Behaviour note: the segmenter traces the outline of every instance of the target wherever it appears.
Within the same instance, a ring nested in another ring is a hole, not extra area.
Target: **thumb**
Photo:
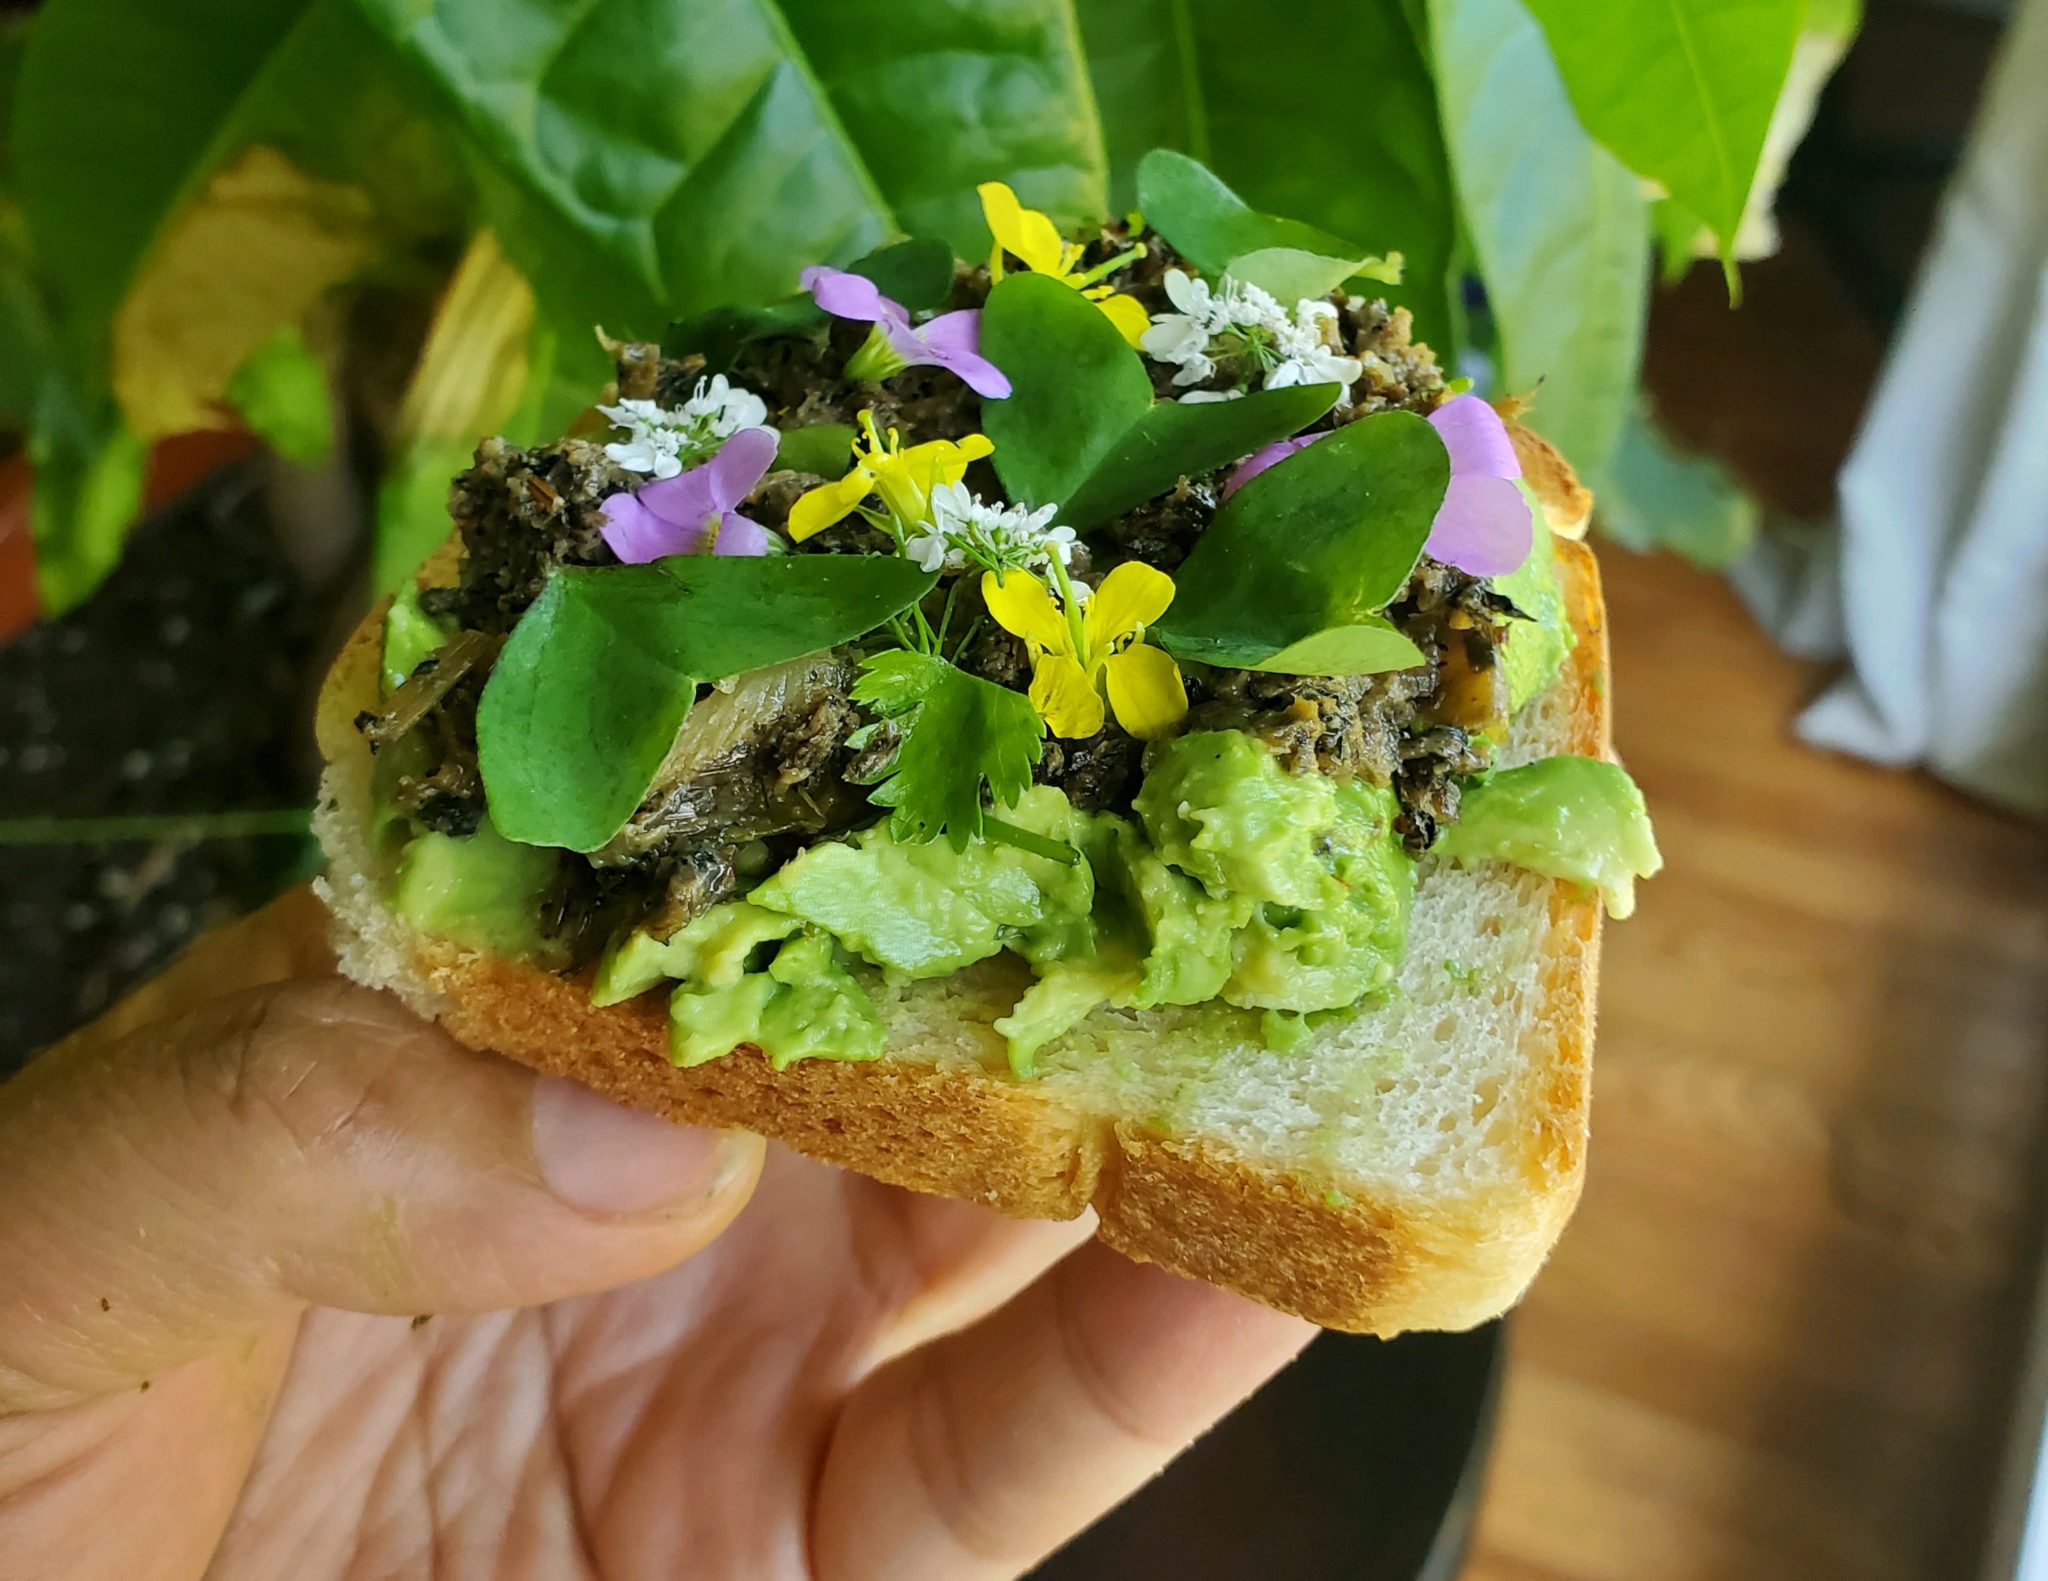
[[[761,1163],[762,1143],[749,1135],[685,1129],[459,1044],[388,997],[336,981],[269,986],[110,1038],[85,1034],[43,1056],[0,1092],[0,1413],[56,1407],[136,1381],[266,1327],[309,1303],[389,1314],[477,1311],[532,1304],[617,1286],[672,1266],[714,1238],[746,1201]]]

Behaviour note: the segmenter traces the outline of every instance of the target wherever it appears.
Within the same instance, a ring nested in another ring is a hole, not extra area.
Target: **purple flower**
[[[952,372],[983,398],[1002,398],[1012,393],[1009,379],[979,352],[979,310],[964,310],[941,314],[918,327],[900,304],[882,295],[876,284],[860,275],[823,266],[812,266],[803,271],[799,280],[820,308],[833,316],[875,325],[870,341],[849,360],[847,372],[852,378],[880,380],[908,366],[938,366]]]
[[[1533,519],[1529,504],[1518,485],[1522,470],[1502,419],[1486,401],[1469,393],[1447,401],[1428,416],[1450,453],[1451,477],[1447,495],[1435,518],[1424,552],[1473,576],[1504,576],[1522,566],[1533,545]]]
[[[615,494],[602,501],[603,539],[623,563],[639,564],[674,555],[709,551],[723,556],[757,556],[768,552],[769,532],[737,511],[772,465],[780,442],[774,429],[755,427],[735,432],[708,461],[669,479],[653,482],[637,491]]]
[[[1227,499],[1253,478],[1296,452],[1321,439],[1328,437],[1333,430],[1326,430],[1321,432],[1273,442],[1269,444],[1238,464],[1224,484],[1222,498]]]

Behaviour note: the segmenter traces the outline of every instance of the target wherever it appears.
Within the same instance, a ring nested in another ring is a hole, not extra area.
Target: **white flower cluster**
[[[1051,525],[1058,508],[1050,505],[1033,510],[1021,505],[993,505],[983,501],[959,482],[936,487],[931,496],[932,520],[923,532],[905,542],[905,554],[927,572],[964,569],[971,563],[988,570],[1035,569],[1048,566],[1055,556],[1063,568],[1071,563],[1076,537],[1072,527]]]
[[[1178,366],[1172,382],[1180,387],[1205,383],[1216,375],[1219,357],[1241,357],[1262,370],[1265,389],[1334,381],[1344,388],[1338,405],[1350,404],[1349,388],[1363,372],[1361,360],[1343,353],[1336,308],[1326,300],[1303,299],[1291,313],[1262,288],[1223,275],[1215,287],[1176,268],[1164,274],[1163,285],[1177,312],[1155,315],[1139,344],[1151,358]],[[1193,390],[1180,398],[1188,402],[1227,400],[1243,393],[1241,387],[1225,390]]]
[[[665,480],[708,457],[722,442],[740,430],[765,424],[767,408],[759,396],[730,384],[723,374],[699,380],[692,395],[678,408],[661,407],[651,400],[629,399],[614,405],[600,405],[598,410],[629,435],[624,441],[607,444],[605,454],[624,468]]]

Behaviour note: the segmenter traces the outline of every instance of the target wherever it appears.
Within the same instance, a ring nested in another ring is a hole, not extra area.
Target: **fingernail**
[[[556,1197],[581,1212],[604,1215],[642,1215],[710,1198],[731,1168],[732,1151],[724,1133],[678,1125],[646,1111],[619,1105],[574,1082],[544,1076],[538,1080],[533,1101],[533,1146],[543,1180]]]

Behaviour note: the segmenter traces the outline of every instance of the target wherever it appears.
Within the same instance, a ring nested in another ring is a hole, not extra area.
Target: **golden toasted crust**
[[[319,707],[319,743],[330,764],[326,818],[339,947],[355,974],[397,991],[471,1047],[496,1051],[682,1122],[740,1127],[766,1134],[809,1156],[912,1189],[980,1201],[1012,1216],[1071,1217],[1093,1204],[1103,1239],[1129,1256],[1232,1288],[1327,1327],[1378,1333],[1473,1326],[1511,1304],[1531,1278],[1575,1205],[1584,1165],[1599,908],[1569,884],[1555,885],[1543,969],[1555,1039],[1526,1052],[1545,1072],[1536,1136],[1524,1139],[1517,1188],[1450,1205],[1417,1197],[1359,1201],[1291,1172],[1257,1166],[1212,1139],[1165,1137],[1141,1123],[1079,1113],[1038,1085],[971,1063],[885,1058],[874,1063],[802,1062],[778,1073],[752,1048],[689,1070],[668,1061],[665,1013],[657,998],[594,1009],[585,983],[410,934],[375,902],[382,883],[368,856],[369,760],[352,719],[375,701],[382,612],[365,620],[331,670]],[[1558,544],[1561,579],[1581,639],[1559,684],[1570,696],[1571,733],[1558,749],[1603,756],[1608,748],[1605,633],[1596,566],[1582,545]]]
[[[1543,502],[1550,529],[1560,536],[1578,541],[1585,536],[1595,500],[1592,491],[1585,487],[1568,461],[1547,439],[1510,416],[1505,423],[1525,479]]]

